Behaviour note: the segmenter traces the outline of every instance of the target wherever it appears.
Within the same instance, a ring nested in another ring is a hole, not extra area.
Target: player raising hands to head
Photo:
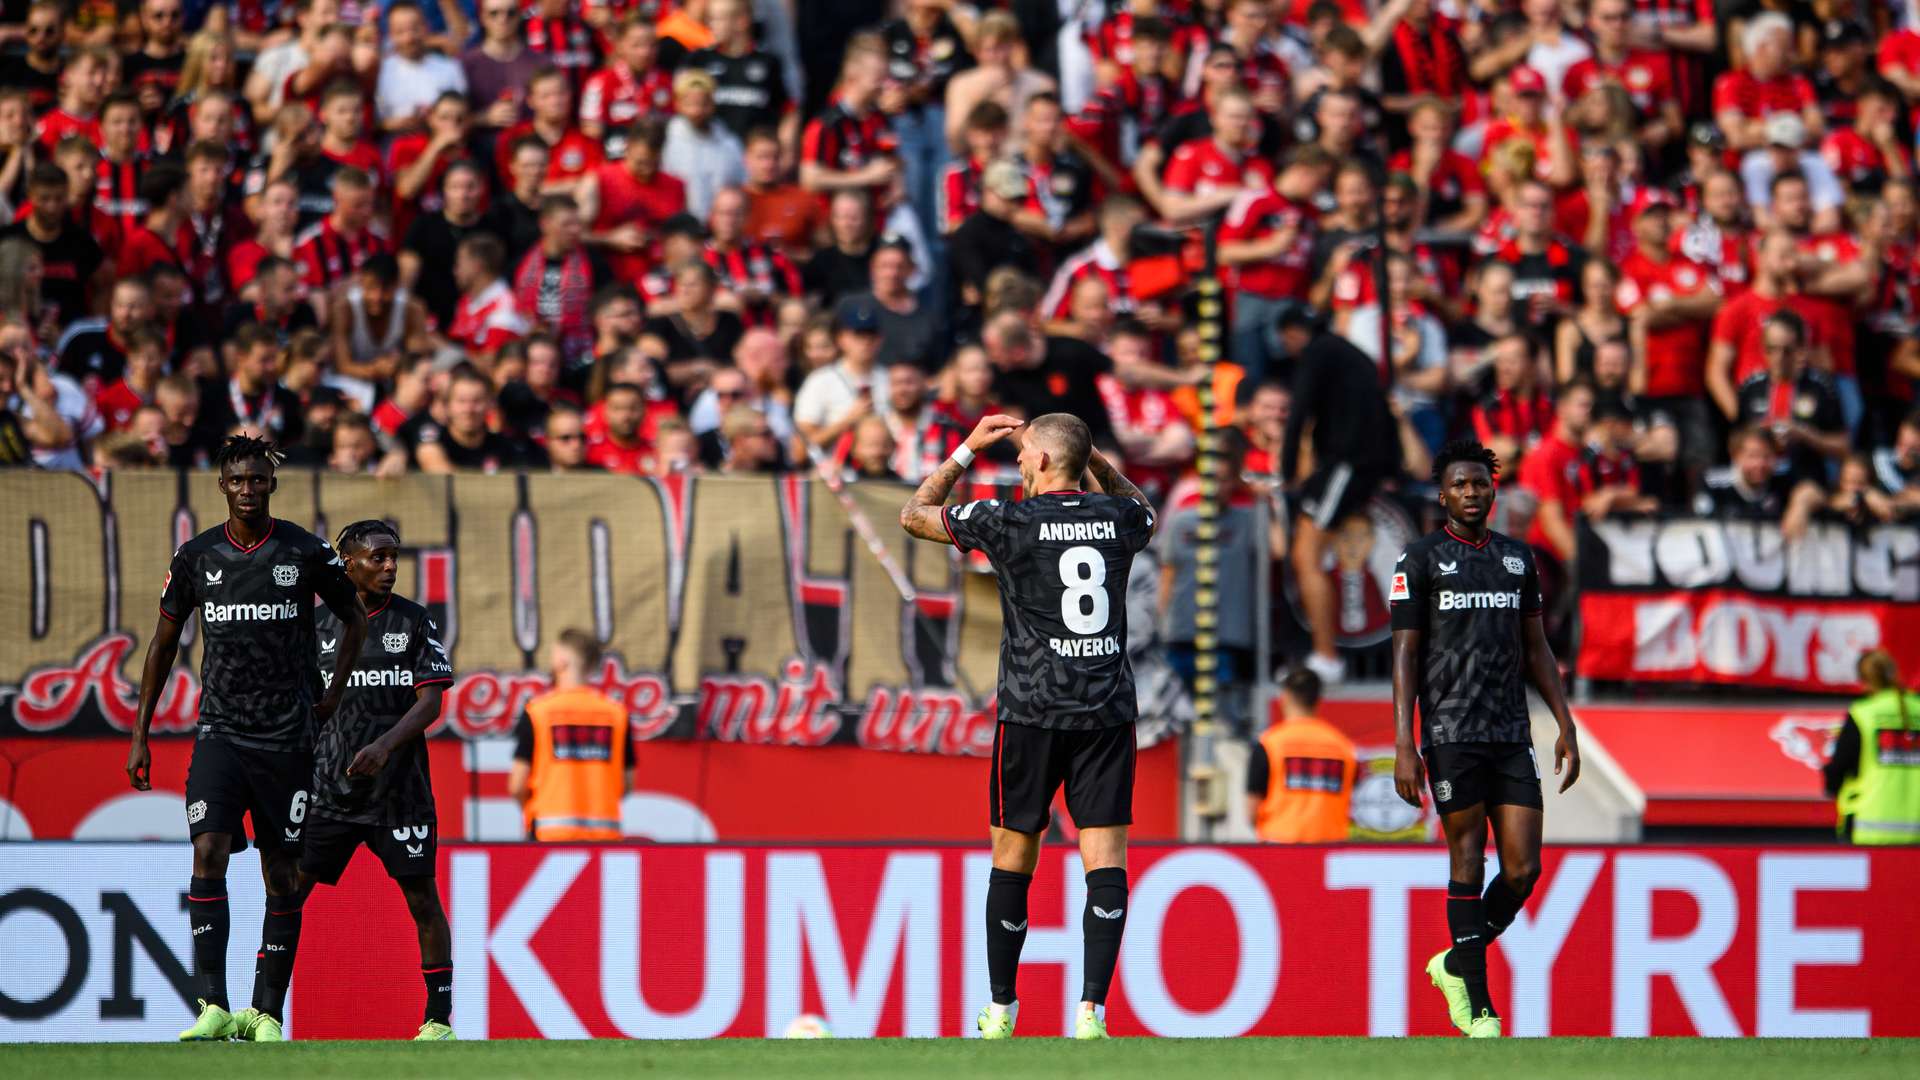
[[[1427,774],[1452,861],[1446,910],[1453,946],[1430,959],[1427,973],[1446,999],[1454,1025],[1471,1037],[1499,1037],[1502,1029],[1487,988],[1486,946],[1510,924],[1530,893],[1539,872],[1543,804],[1525,687],[1531,681],[1559,724],[1554,766],[1564,792],[1579,776],[1579,758],[1573,721],[1540,619],[1542,600],[1533,554],[1525,544],[1487,529],[1499,462],[1477,442],[1453,442],[1441,450],[1433,471],[1447,523],[1406,548],[1394,571],[1391,594],[1397,793],[1416,808],[1421,802],[1422,760],[1414,738],[1416,701]],[[1500,875],[1482,891],[1486,836],[1490,822],[1499,847]]]
[[[1002,601],[1003,627],[997,698],[998,719],[988,791],[993,864],[986,901],[987,943],[991,1001],[976,1020],[984,1038],[1010,1038],[1017,1012],[1015,977],[1028,923],[1027,896],[1054,794],[1062,785],[1079,837],[1086,882],[1084,985],[1073,1036],[1083,1039],[1105,1038],[1104,1005],[1119,951],[1127,908],[1126,843],[1134,778],[1136,697],[1126,646],[1125,590],[1133,556],[1150,542],[1155,518],[1145,497],[1093,447],[1086,423],[1069,414],[1052,412],[1024,425],[1012,416],[988,415],[959,449],[921,485],[900,513],[903,528],[918,538],[985,552],[995,569]],[[1010,503],[989,499],[951,507],[943,505],[953,486],[980,450],[1009,437],[1017,438],[1024,499]]]

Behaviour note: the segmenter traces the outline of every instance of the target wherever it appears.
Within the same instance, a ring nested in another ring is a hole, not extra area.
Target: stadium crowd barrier
[[[455,1025],[463,1039],[774,1036],[800,1013],[819,1013],[837,1036],[968,1036],[986,984],[981,912],[990,863],[986,851],[953,847],[448,845],[439,850],[439,875],[453,930]],[[1864,1036],[1920,1034],[1910,989],[1920,944],[1912,929],[1912,897],[1920,893],[1920,850],[1727,847],[1549,847],[1534,898],[1489,955],[1496,995],[1512,1035]],[[1448,857],[1439,849],[1143,846],[1133,852],[1127,934],[1108,1015],[1115,1035],[1441,1035],[1446,1011],[1421,969],[1446,940],[1443,901]],[[169,1039],[189,1022],[186,846],[37,843],[8,847],[0,880],[0,1039]],[[410,1034],[421,1006],[413,930],[399,895],[375,860],[360,857],[337,888],[320,890],[309,905],[288,1014],[293,1038],[398,1038]],[[1059,1035],[1080,990],[1082,890],[1077,854],[1049,847],[1036,874],[1021,981],[1022,1035]],[[229,982],[243,998],[262,898],[251,855],[238,856],[229,873],[234,902]]]

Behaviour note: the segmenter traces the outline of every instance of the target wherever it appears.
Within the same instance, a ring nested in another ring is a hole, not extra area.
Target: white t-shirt
[[[411,61],[391,52],[383,58],[377,83],[375,99],[378,116],[383,122],[407,116],[430,107],[438,97],[447,92],[467,93],[467,82],[464,70],[458,62],[441,54],[429,51],[417,61]]]
[[[267,102],[270,107],[276,109],[284,103],[284,89],[287,78],[308,65],[310,58],[297,38],[264,50],[257,55],[252,71],[252,78],[264,79],[268,87]]]
[[[97,438],[104,430],[104,421],[95,407],[93,398],[73,379],[61,373],[49,372],[48,376],[54,389],[53,401],[54,411],[69,425],[73,439],[63,447],[49,448],[34,447],[31,452],[35,462],[40,468],[52,470],[83,471],[87,464],[80,451],[81,444]],[[28,419],[34,416],[37,404],[32,398],[17,393],[8,406]]]
[[[1557,44],[1534,43],[1526,56],[1525,63],[1538,71],[1544,77],[1550,96],[1556,101],[1561,100],[1565,74],[1574,64],[1593,55],[1591,47],[1582,39],[1563,29]]]
[[[792,414],[795,423],[822,426],[832,424],[851,408],[862,389],[871,392],[879,369],[865,374],[854,372],[841,360],[809,373],[794,399]]]

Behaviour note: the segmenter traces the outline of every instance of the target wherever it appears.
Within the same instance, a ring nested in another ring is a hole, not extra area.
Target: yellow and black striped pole
[[[1215,262],[1215,225],[1207,229],[1205,266],[1194,282],[1200,362],[1208,368],[1208,377],[1196,387],[1201,416],[1196,465],[1200,496],[1196,540],[1195,615],[1193,703],[1196,716],[1188,756],[1188,775],[1193,787],[1193,809],[1203,840],[1211,837],[1214,823],[1226,816],[1226,798],[1212,748],[1218,729],[1221,684],[1218,662],[1220,484],[1218,478],[1220,451],[1214,373],[1223,358],[1225,304]]]

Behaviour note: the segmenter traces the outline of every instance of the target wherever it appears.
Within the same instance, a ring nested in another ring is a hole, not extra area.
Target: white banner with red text
[[[818,1013],[837,1036],[967,1036],[986,989],[983,917],[989,855],[965,848],[450,845],[440,848],[440,886],[452,923],[456,1029],[462,1038],[691,1038],[778,1035],[797,1014]],[[1494,993],[1512,1035],[1866,1036],[1920,1034],[1910,979],[1920,960],[1911,899],[1920,893],[1920,850],[1629,847],[1548,849],[1535,895],[1490,956]],[[1354,847],[1146,847],[1132,852],[1126,935],[1108,1017],[1115,1035],[1446,1035],[1446,1010],[1421,968],[1445,943],[1445,851]],[[182,909],[190,858],[185,845],[32,844],[8,848],[0,881],[0,1039],[169,1039],[190,1020],[190,941]],[[321,889],[309,904],[289,1009],[293,1038],[402,1038],[417,1025],[423,994],[406,906],[377,863],[361,856],[337,889]],[[1022,1035],[1060,1035],[1081,990],[1083,884],[1076,853],[1049,847],[1035,876],[1020,984]],[[229,983],[244,1000],[260,901],[252,863],[242,856],[229,871],[235,906]]]
[[[1784,543],[1775,523],[1687,518],[1579,523],[1579,675],[1600,681],[1723,684],[1840,694],[1858,691],[1855,664],[1860,653],[1877,648],[1890,649],[1906,671],[1920,663],[1920,532],[1904,524],[1858,528],[1817,523],[1800,542]]]

